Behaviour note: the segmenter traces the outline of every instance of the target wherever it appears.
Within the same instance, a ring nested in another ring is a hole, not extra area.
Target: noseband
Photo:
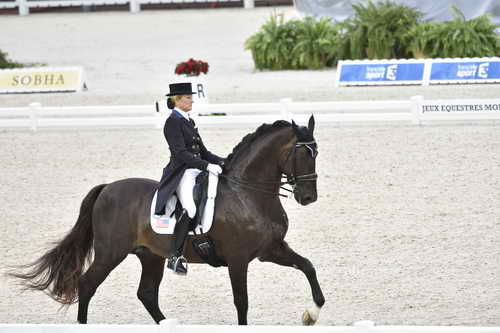
[[[291,149],[286,159],[285,165],[287,164],[289,159],[292,154],[294,155],[294,160],[293,160],[291,173],[289,175],[285,173],[287,179],[287,183],[291,185],[295,191],[295,187],[299,182],[316,181],[318,177],[317,173],[313,173],[296,176],[296,166],[297,162],[296,153],[297,149],[301,147],[306,147],[310,153],[313,158],[317,155],[317,150],[311,145],[316,144],[315,140],[307,142],[297,142]]]
[[[317,173],[313,173],[296,176],[296,168],[297,160],[296,156],[298,147],[306,147],[314,158],[317,154],[317,149],[311,145],[316,144],[317,143],[313,140],[308,142],[297,142],[289,151],[285,162],[285,166],[293,154],[294,158],[291,168],[292,169],[290,174],[284,172],[287,181],[283,182],[283,181],[278,182],[274,181],[254,181],[250,182],[237,178],[221,174],[218,176],[238,185],[259,192],[272,195],[278,195],[283,197],[287,197],[289,196],[276,192],[270,191],[253,186],[256,185],[279,185],[281,189],[295,194],[297,192],[296,188],[297,184],[301,182],[316,181],[318,177]],[[292,186],[292,191],[282,186],[288,184]]]

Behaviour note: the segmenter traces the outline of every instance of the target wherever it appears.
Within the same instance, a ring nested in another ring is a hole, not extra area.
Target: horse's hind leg
[[[313,298],[315,305],[314,307],[304,312],[302,320],[304,325],[314,325],[318,319],[320,310],[324,304],[325,300],[316,276],[316,272],[311,262],[306,258],[299,255],[290,248],[286,242],[282,241],[271,248],[269,252],[259,258],[262,261],[267,261],[286,266],[292,266],[302,271],[306,276],[310,284]]]
[[[87,322],[88,307],[91,299],[100,285],[114,268],[126,258],[126,253],[121,257],[111,260],[108,255],[107,259],[102,259],[96,254],[94,261],[86,272],[80,277],[78,291],[79,295],[78,308],[78,315],[77,319],[80,324],[86,324]]]
[[[165,318],[159,307],[158,300],[159,286],[163,276],[164,270],[165,259],[152,253],[148,248],[140,248],[134,252],[140,260],[142,266],[142,270],[140,284],[137,292],[137,296],[157,324],[158,323]]]

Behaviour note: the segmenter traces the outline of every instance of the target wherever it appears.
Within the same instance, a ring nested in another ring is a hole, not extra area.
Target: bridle
[[[288,155],[285,162],[286,166],[290,157],[293,154],[295,158],[292,164],[292,169],[290,174],[286,174],[287,182],[289,184],[294,188],[299,182],[316,181],[318,177],[317,173],[313,173],[296,176],[296,166],[297,162],[296,153],[297,149],[301,147],[306,147],[309,151],[313,159],[317,154],[317,150],[311,145],[316,144],[315,140],[307,142],[298,142],[293,146]]]
[[[316,148],[313,145],[317,143],[313,140],[308,142],[296,142],[290,149],[285,160],[285,165],[287,165],[290,158],[293,154],[293,161],[290,174],[288,174],[284,171],[282,171],[284,175],[282,178],[286,178],[286,181],[247,181],[240,178],[227,176],[223,174],[218,175],[234,184],[262,193],[273,195],[278,195],[282,197],[287,197],[289,196],[276,192],[267,190],[254,186],[257,185],[279,185],[281,189],[295,194],[297,190],[296,189],[297,184],[303,182],[316,181],[318,177],[317,173],[313,173],[301,175],[296,175],[297,153],[297,148],[306,147],[309,151],[312,157],[315,158],[317,154]],[[283,186],[288,184],[292,186],[292,190],[288,189]]]

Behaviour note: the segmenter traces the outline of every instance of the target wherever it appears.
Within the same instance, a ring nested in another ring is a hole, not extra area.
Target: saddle
[[[196,214],[192,221],[190,226],[190,230],[196,233],[196,228],[202,226],[202,219],[204,211],[208,198],[208,171],[203,171],[195,178],[195,185],[193,189],[193,197],[196,208]],[[177,200],[175,211],[169,216],[173,216],[174,213],[178,221],[183,211],[183,208],[179,200]]]
[[[197,210],[195,215],[189,228],[193,234],[192,243],[193,248],[203,261],[215,267],[224,266],[228,265],[216,254],[214,243],[205,233],[209,231],[212,224],[214,209],[214,205],[216,190],[216,186],[212,190],[210,204],[208,208],[207,205],[209,194],[209,175],[208,171],[202,171],[197,177],[195,181],[195,185],[193,189],[193,197]],[[173,234],[176,221],[180,219],[183,209],[182,205],[175,195],[171,199],[167,204],[166,209],[169,219],[163,222],[164,226],[159,225],[157,220],[153,218],[156,195],[155,193],[151,208],[151,225],[154,231],[161,234]],[[217,181],[216,176],[213,180]],[[207,216],[203,216],[206,212]]]
[[[193,197],[195,204],[197,208],[195,217],[194,217],[192,226],[193,230],[198,226],[202,226],[202,219],[205,208],[208,198],[208,175],[209,175],[208,171],[203,171],[196,177],[195,184],[193,191]]]
[[[208,191],[209,175],[208,171],[203,171],[197,176],[194,189],[193,190],[193,196],[197,210],[196,216],[193,220],[194,227],[202,225],[202,218],[208,198]],[[216,253],[214,243],[208,236],[203,235],[200,237],[193,238],[192,244],[195,251],[205,262],[214,267],[227,266],[227,265]]]
[[[207,207],[209,183],[209,175],[208,171],[203,171],[197,176],[193,190],[193,198],[197,208],[195,217],[193,218],[189,229],[195,234],[201,234],[208,231],[211,227],[213,216],[213,199],[212,201],[211,210],[205,212]],[[175,193],[168,201],[165,208],[165,214],[163,218],[157,219],[153,216],[154,210],[151,211],[151,225],[154,231],[161,234],[173,234],[176,222],[180,219],[183,211],[183,208]],[[152,201],[152,209],[155,207],[157,194],[156,192]],[[205,213],[208,215],[204,217]]]

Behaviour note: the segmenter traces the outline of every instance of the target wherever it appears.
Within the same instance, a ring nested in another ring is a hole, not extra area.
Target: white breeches
[[[195,203],[193,197],[193,189],[195,185],[195,181],[197,176],[201,173],[201,170],[192,168],[193,169],[187,169],[184,173],[178,186],[176,190],[178,198],[181,203],[183,208],[186,209],[187,213],[190,218],[194,218],[196,214],[196,208]]]
[[[189,218],[194,218],[196,214],[196,207],[193,196],[193,189],[196,182],[196,178],[202,171],[198,169],[193,168],[185,170],[185,171],[176,190],[178,198],[183,208],[186,209]],[[209,201],[214,199],[216,194],[217,181],[210,180],[214,177],[217,178],[217,176],[209,172],[208,198]]]

